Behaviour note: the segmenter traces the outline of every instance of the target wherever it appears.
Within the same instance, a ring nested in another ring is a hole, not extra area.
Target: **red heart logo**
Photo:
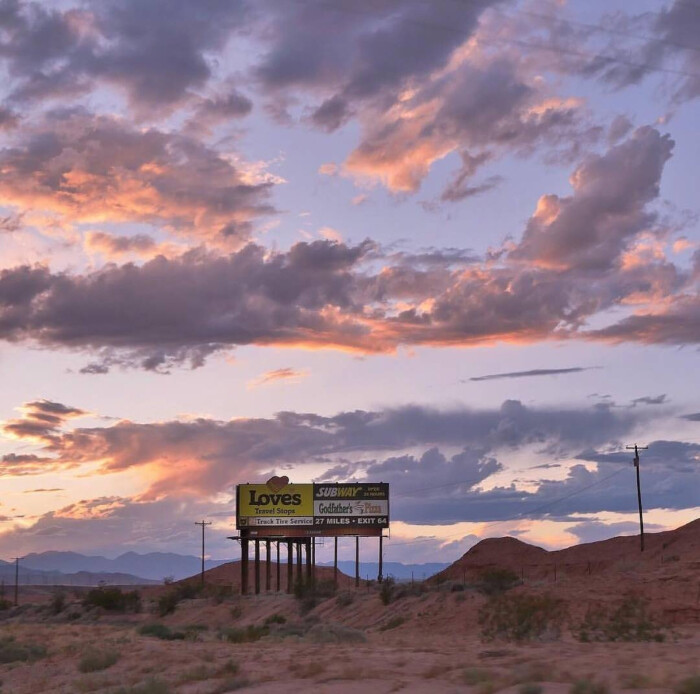
[[[280,476],[273,476],[268,480],[266,484],[274,493],[279,491],[289,484],[289,478],[286,476],[278,477]]]

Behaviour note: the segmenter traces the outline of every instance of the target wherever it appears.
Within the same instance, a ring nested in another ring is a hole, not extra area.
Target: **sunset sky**
[[[384,557],[394,562],[453,561],[481,538],[510,534],[551,549],[639,530],[631,444],[642,444],[642,487],[648,530],[673,528],[700,516],[700,3],[696,0],[248,0],[0,0],[0,393],[0,558],[56,549],[114,556],[128,550],[198,553],[198,520],[210,519],[208,555],[236,557],[234,485],[286,474],[295,482],[365,480],[391,484],[392,526]],[[375,558],[376,541],[366,541],[362,556]]]

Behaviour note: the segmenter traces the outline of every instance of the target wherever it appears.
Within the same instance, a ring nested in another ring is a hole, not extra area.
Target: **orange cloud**
[[[308,370],[299,370],[287,367],[269,371],[248,382],[247,387],[250,389],[273,384],[278,382],[293,383],[298,383],[309,374]]]

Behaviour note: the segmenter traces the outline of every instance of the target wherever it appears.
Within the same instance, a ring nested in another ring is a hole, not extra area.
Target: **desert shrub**
[[[91,649],[83,655],[77,667],[81,673],[90,673],[104,670],[115,664],[120,659],[120,654],[115,651],[100,651]]]
[[[396,616],[384,623],[379,629],[381,631],[385,631],[393,629],[398,627],[403,624],[406,620],[406,618],[402,616]]]
[[[621,689],[645,689],[651,687],[651,681],[649,677],[641,673],[634,672],[630,673],[626,673],[619,676],[619,681]],[[699,690],[698,694],[700,694]]]
[[[582,678],[573,683],[569,690],[570,694],[608,694],[608,686],[604,683],[586,678]]]
[[[166,593],[160,596],[157,602],[156,609],[157,614],[162,617],[174,613],[180,601],[199,597],[203,591],[201,584],[190,582],[176,584]]]
[[[227,675],[237,675],[240,670],[239,664],[234,661],[230,659],[222,666],[219,672],[220,675],[226,674]]]
[[[162,680],[156,678],[152,678],[141,684],[127,688],[123,687],[115,691],[114,694],[171,694],[171,689],[169,685]]]
[[[264,621],[264,625],[269,626],[267,625],[274,624],[282,624],[286,623],[287,619],[282,614],[274,613],[266,618]]]
[[[24,643],[17,642],[13,637],[0,637],[0,664],[4,664],[16,662],[28,662],[37,660],[46,656],[46,648],[38,644]]]
[[[139,612],[141,609],[141,598],[138,591],[123,592],[119,587],[113,587],[102,586],[89,590],[82,602],[85,607],[99,607],[107,611],[120,612]]]
[[[507,569],[496,568],[494,569],[488,569],[480,574],[479,581],[476,585],[477,589],[484,594],[490,596],[499,595],[516,586],[521,584],[521,581],[515,572]]]
[[[542,694],[543,688],[540,684],[536,683],[523,683],[518,689],[518,694]]]
[[[362,643],[366,641],[366,636],[362,631],[339,624],[327,623],[319,623],[314,625],[307,631],[306,638],[307,640],[317,644],[336,643]]]
[[[469,667],[464,670],[462,674],[462,678],[465,684],[472,686],[490,681],[492,679],[491,674],[488,670],[473,667]]]
[[[339,593],[336,599],[336,604],[340,607],[346,607],[353,603],[355,598],[354,594],[350,591],[344,591]]]
[[[158,623],[152,623],[150,624],[145,624],[139,628],[138,633],[145,636],[150,636],[164,640],[185,640],[185,632],[175,631],[171,630],[168,626]]]
[[[664,629],[655,619],[649,610],[648,601],[635,596],[627,596],[620,604],[611,611],[601,608],[589,610],[578,628],[578,637],[580,641],[665,641]]]
[[[245,678],[240,678],[229,678],[216,687],[215,689],[211,690],[211,694],[227,694],[230,692],[236,691],[250,686],[250,682]]]
[[[516,594],[494,596],[480,609],[479,620],[482,630],[482,636],[485,640],[502,639],[510,641],[521,641],[551,639],[559,636],[562,622],[565,615],[562,602],[548,595],[536,596],[538,595]]]
[[[51,612],[56,615],[62,612],[65,607],[66,603],[66,596],[64,592],[60,590],[58,590],[53,593],[51,600],[49,604]]]
[[[230,608],[230,614],[233,619],[237,619],[241,617],[243,613],[243,610],[241,605],[235,605]]]
[[[269,626],[263,626],[249,625],[243,628],[231,627],[224,628],[219,631],[219,639],[233,643],[245,643],[257,641],[269,633]]]
[[[8,610],[11,606],[12,608],[12,603],[8,600],[4,598],[0,598],[0,611]]]
[[[674,689],[675,694],[700,694],[700,675],[695,675],[685,679],[678,683]]]
[[[379,592],[379,596],[381,601],[385,606],[390,604],[395,598],[395,582],[392,577],[388,577],[383,580]]]

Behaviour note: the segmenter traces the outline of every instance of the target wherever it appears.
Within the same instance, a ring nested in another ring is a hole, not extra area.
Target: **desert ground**
[[[197,590],[198,579],[140,590],[141,611],[131,612],[86,605],[87,591],[40,590],[23,596],[20,606],[0,610],[0,692],[6,694],[104,692],[124,694],[210,694],[241,690],[253,692],[474,692],[478,694],[604,694],[610,692],[700,692],[700,520],[677,530],[648,537],[648,552],[641,558],[637,538],[621,538],[550,553],[510,538],[482,541],[444,573],[424,583],[363,582],[355,589],[353,580],[343,575],[334,591],[331,569],[317,567],[314,588],[298,586],[295,594],[268,592],[245,596],[237,595],[240,567],[236,562],[210,571],[204,591]]]

